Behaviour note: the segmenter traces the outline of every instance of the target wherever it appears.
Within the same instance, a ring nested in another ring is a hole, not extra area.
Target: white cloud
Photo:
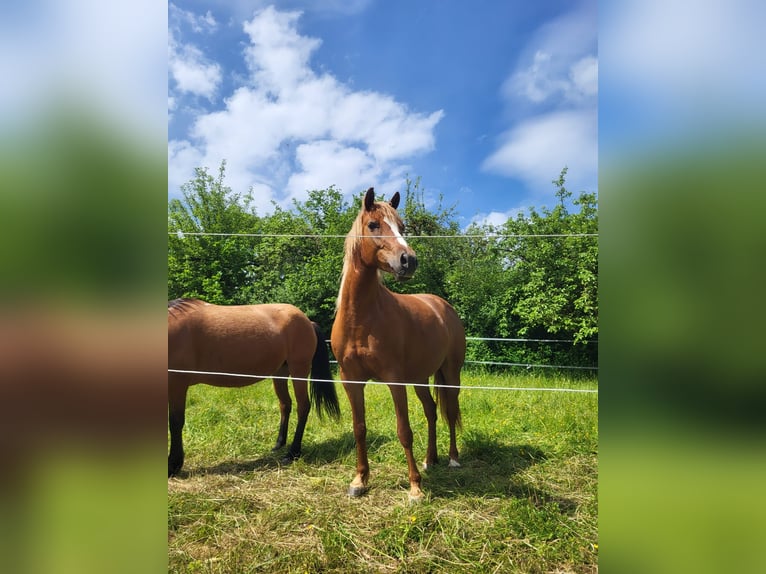
[[[175,43],[172,34],[169,38],[169,53],[168,66],[170,74],[175,83],[175,90],[181,93],[188,93],[205,97],[212,101],[215,95],[222,78],[221,67],[216,63],[209,61],[199,49],[192,45]]]
[[[181,23],[189,25],[192,31],[196,33],[209,33],[213,32],[218,28],[218,24],[210,10],[203,15],[199,15],[189,11],[181,9],[175,4],[171,2],[168,7],[169,19],[173,22],[172,27],[177,28]]]
[[[585,98],[597,96],[598,90],[598,60],[593,56],[589,55],[581,58],[566,66],[552,63],[551,54],[537,50],[530,65],[511,76],[506,82],[503,89],[509,98],[520,96],[535,104],[541,103],[558,95],[562,96],[565,101],[578,102]]]
[[[532,35],[531,39],[521,54],[516,69],[504,83],[503,93],[512,102],[519,100],[538,104],[555,100],[554,104],[565,102],[578,102],[587,97],[596,97],[598,62],[596,57],[597,41],[597,26],[595,4],[587,0],[582,2],[572,10],[544,24]]]
[[[503,225],[509,220],[515,220],[520,214],[526,216],[531,208],[536,207],[531,204],[524,203],[503,211],[491,211],[488,213],[478,213],[472,217],[469,224],[482,225],[490,225],[495,227],[499,227]]]
[[[187,142],[171,141],[168,146],[168,175],[169,181],[186,181],[188,173],[194,173],[195,167],[203,167],[200,163],[201,157],[198,151]]]
[[[542,25],[532,36],[520,60],[520,65],[529,60],[531,54],[542,51],[551,55],[558,68],[567,69],[570,63],[585,54],[594,53],[597,45],[597,17],[595,0],[580,0],[570,11],[563,14]]]
[[[532,189],[551,190],[550,181],[557,177],[562,168],[567,166],[569,187],[574,190],[574,185],[594,188],[597,171],[598,150],[597,145],[597,117],[594,110],[575,110],[545,114],[522,122],[504,134],[500,147],[483,162],[482,169],[493,173],[525,180]]]
[[[301,198],[306,190],[321,188],[326,186],[315,186],[317,181],[331,181],[339,188],[348,193],[356,193],[362,191],[365,186],[370,187],[364,182],[377,182],[381,176],[381,170],[373,156],[361,149],[349,146],[344,146],[333,140],[322,140],[299,145],[296,151],[296,161],[300,170],[290,176],[286,186],[288,198]]]
[[[310,80],[314,75],[308,64],[311,55],[321,44],[322,40],[301,36],[296,29],[297,22],[301,14],[297,12],[280,12],[270,6],[244,24],[244,30],[249,35],[251,43],[245,50],[246,60],[253,76],[253,82],[259,89],[272,91],[277,96],[294,89],[301,81]]]
[[[592,56],[586,56],[573,64],[570,69],[570,76],[572,91],[585,97],[598,95],[598,60]]]
[[[507,80],[504,89],[507,95],[512,96],[516,95],[521,96],[534,103],[541,103],[557,92],[566,91],[568,83],[562,78],[555,78],[551,70],[551,54],[538,50],[534,55],[532,63],[525,68],[517,72]]]
[[[498,227],[502,225],[509,219],[515,217],[519,210],[510,210],[512,211],[504,212],[492,211],[489,213],[482,213],[478,214],[471,219],[471,224],[474,224],[482,226],[489,225]]]
[[[322,189],[334,184],[348,196],[372,185],[383,191],[403,181],[406,161],[413,156],[431,151],[434,146],[434,129],[443,116],[442,110],[425,114],[413,112],[389,95],[368,91],[355,91],[329,74],[318,74],[311,66],[311,56],[321,44],[321,40],[301,35],[298,30],[300,12],[279,12],[270,6],[243,24],[250,41],[242,53],[250,73],[245,83],[226,98],[222,109],[198,114],[185,141],[169,143],[169,162],[178,160],[169,183],[171,191],[193,176],[192,165],[181,165],[194,149],[200,166],[217,167],[223,158],[227,160],[227,183],[236,191],[243,191],[252,185],[257,187],[256,207],[261,211],[270,210],[272,198],[284,205],[311,189]]]
[[[170,95],[169,94],[167,102],[168,116],[168,121],[172,120],[175,111],[177,106],[176,98]]]
[[[168,8],[168,58],[169,90],[174,106],[173,110],[180,108],[180,101],[187,95],[203,97],[212,102],[215,98],[222,80],[222,70],[220,65],[206,56],[201,49],[190,42],[178,41],[187,27],[193,34],[211,34],[217,30],[218,24],[210,11],[203,15],[198,15],[190,11],[183,10],[171,2]]]
[[[519,59],[516,68],[503,85],[502,92],[514,121],[498,140],[497,148],[482,162],[482,170],[523,181],[531,191],[552,192],[551,180],[557,177],[563,167],[568,166],[567,183],[574,190],[597,188],[598,131],[597,102],[598,89],[597,28],[595,3],[585,0],[571,11],[544,24],[534,33]]]
[[[204,15],[199,15],[182,9],[170,2],[169,7],[168,62],[168,70],[170,77],[173,81],[170,86],[171,95],[176,101],[185,94],[204,97],[211,101],[215,96],[222,79],[222,73],[221,66],[207,58],[199,48],[188,42],[181,42],[176,39],[182,35],[182,28],[188,26],[195,34],[212,33],[217,29],[218,25],[210,10]]]

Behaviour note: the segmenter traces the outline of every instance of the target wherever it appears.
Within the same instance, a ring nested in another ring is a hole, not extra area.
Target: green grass
[[[200,385],[190,389],[185,436],[186,461],[181,477],[168,480],[168,559],[170,572],[463,572],[472,574],[500,572],[596,572],[598,551],[597,514],[597,394],[464,389],[460,396],[464,430],[458,433],[461,469],[447,469],[448,432],[441,418],[436,426],[440,465],[423,473],[424,502],[409,504],[406,461],[396,435],[392,402],[386,386],[366,386],[368,441],[371,473],[369,494],[356,500],[347,497],[347,488],[355,472],[355,454],[348,402],[340,385],[341,421],[336,423],[310,416],[303,442],[303,458],[288,467],[279,464],[283,453],[271,454],[278,423],[277,401],[269,382],[242,389],[221,389]],[[558,387],[596,389],[597,380],[556,376],[500,375],[463,371],[463,386]],[[411,389],[408,394],[416,460],[425,456],[426,427],[420,404]]]

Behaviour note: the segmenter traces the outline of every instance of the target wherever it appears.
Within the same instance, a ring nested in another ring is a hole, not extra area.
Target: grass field
[[[342,413],[341,422],[319,421],[312,411],[303,441],[303,458],[287,467],[279,462],[284,453],[271,453],[278,425],[278,406],[270,381],[242,389],[221,389],[200,385],[190,388],[185,433],[186,462],[180,477],[168,480],[168,568],[170,572],[350,572],[464,572],[468,574],[503,572],[596,572],[598,548],[597,475],[598,393],[575,393],[465,389],[471,385],[597,389],[596,379],[531,374],[503,375],[464,371],[461,398],[463,429],[458,435],[461,469],[447,469],[448,432],[440,417],[437,428],[440,465],[423,473],[424,502],[409,504],[407,466],[396,433],[392,400],[386,386],[366,386],[368,441],[371,473],[369,494],[356,500],[347,497],[347,488],[355,472],[355,454],[348,402],[340,384],[338,390]],[[421,406],[410,389],[409,402],[416,460],[425,457],[426,428]]]

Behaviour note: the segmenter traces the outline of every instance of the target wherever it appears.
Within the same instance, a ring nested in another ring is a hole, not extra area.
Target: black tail
[[[335,385],[330,369],[329,356],[325,337],[317,323],[312,322],[317,336],[317,347],[312,362],[310,389],[310,397],[315,406],[320,420],[325,413],[337,421],[340,417],[340,410]]]

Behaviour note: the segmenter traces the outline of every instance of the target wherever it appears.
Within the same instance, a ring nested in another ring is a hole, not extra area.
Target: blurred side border
[[[0,120],[0,455],[0,551],[6,572],[163,572],[167,566],[166,478],[164,473],[166,414],[166,345],[164,307],[166,289],[167,107],[167,4],[149,2],[64,2],[3,3],[0,13],[3,52],[14,57],[2,59],[4,82]],[[140,40],[119,31],[141,28]]]
[[[766,418],[766,356],[763,336],[766,235],[763,219],[766,197],[762,170],[766,156],[766,120],[763,109],[765,61],[752,48],[765,8],[750,1],[697,3],[674,0],[667,2],[604,3],[600,15],[600,241],[599,568],[606,572],[755,571],[763,568],[759,541],[765,532],[766,501],[760,492],[766,480]]]

